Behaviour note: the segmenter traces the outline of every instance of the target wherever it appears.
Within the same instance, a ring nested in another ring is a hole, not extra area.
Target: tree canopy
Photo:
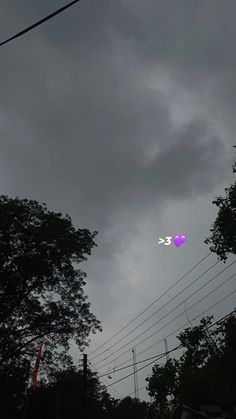
[[[175,405],[182,404],[197,408],[203,405],[211,405],[232,406],[236,404],[236,385],[235,381],[236,371],[235,357],[236,345],[236,309],[232,314],[212,328],[212,317],[203,318],[199,326],[185,329],[178,337],[185,351],[179,359],[171,359],[164,365],[156,364],[153,368],[151,376],[147,378],[149,394],[155,399],[154,404],[158,413],[161,417],[169,417],[170,412]]]
[[[90,309],[90,304],[84,290],[86,274],[77,265],[86,260],[95,244],[94,239],[97,233],[91,232],[87,229],[77,229],[73,226],[71,217],[47,210],[46,204],[39,204],[38,201],[0,196],[0,370],[2,387],[6,386],[7,378],[3,371],[10,371],[17,365],[17,375],[22,377],[23,382],[31,360],[35,359],[39,342],[44,341],[43,369],[49,372],[55,368],[71,364],[71,358],[68,353],[70,346],[70,340],[74,340],[80,349],[87,345],[89,334],[101,329],[100,323]]]
[[[226,261],[229,253],[236,254],[236,181],[232,185],[225,189],[225,197],[220,196],[216,198],[213,202],[218,208],[218,214],[216,219],[211,229],[211,236],[205,240],[205,243],[210,245],[210,250],[218,255],[220,259]],[[236,162],[233,166],[233,172],[236,173]]]
[[[65,419],[79,417],[85,417],[80,413],[84,411],[84,386],[83,371],[72,367],[55,374],[53,381],[47,384],[42,384],[37,390],[30,393],[28,406],[26,415],[27,419],[35,419],[40,418],[51,419],[56,418]],[[99,381],[96,374],[88,369],[86,382],[87,390],[86,419],[92,418],[105,419],[110,417],[118,402],[109,395],[105,388]]]
[[[6,419],[17,419],[22,416],[25,405],[25,394],[27,383],[32,372],[32,360],[35,360],[39,344],[44,341],[44,350],[41,369],[46,373],[47,380],[43,380],[35,392],[30,395],[26,419],[41,417],[53,419],[79,417],[84,408],[82,371],[76,369],[69,354],[70,344],[72,339],[82,351],[89,343],[89,334],[101,330],[100,322],[90,310],[90,304],[84,291],[86,273],[78,267],[80,263],[86,261],[96,244],[94,240],[97,232],[91,232],[87,229],[75,229],[69,216],[48,210],[46,204],[40,204],[36,201],[9,197],[2,195],[0,199],[0,395],[1,411]],[[87,418],[110,419],[128,418],[143,419],[168,419],[172,408],[181,403],[196,408],[203,404],[236,405],[236,386],[235,382],[236,370],[235,356],[236,348],[236,310],[213,328],[211,317],[203,318],[198,326],[185,329],[178,337],[184,351],[180,359],[169,359],[165,365],[156,364],[153,368],[151,376],[147,378],[149,395],[154,398],[154,403],[149,403],[126,397],[122,400],[113,399],[99,381],[97,375],[89,371],[87,380],[88,392],[87,397],[88,401]],[[219,258],[225,261],[230,253],[236,254],[236,182],[225,190],[225,196],[216,198],[213,202],[218,208],[218,215],[211,229],[211,236],[205,241]],[[236,172],[236,162],[232,169]]]
[[[43,385],[30,395],[30,400],[26,415],[27,419],[39,419],[43,417],[45,419],[64,419],[80,417],[83,418],[84,401],[83,398],[83,374],[81,370],[69,369],[56,375],[54,382],[47,385]],[[87,384],[87,388],[86,419],[152,419],[152,411],[149,403],[128,397],[126,397],[121,400],[115,399],[111,397],[104,386],[100,383],[96,374],[88,369]]]

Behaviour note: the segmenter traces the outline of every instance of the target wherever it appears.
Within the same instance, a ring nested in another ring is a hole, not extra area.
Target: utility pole
[[[165,349],[166,359],[166,363],[169,359],[169,355],[168,346],[167,340],[168,339],[164,338]]]
[[[84,416],[83,414],[84,419],[88,418],[87,417],[87,354],[84,354],[83,357],[83,404]]]
[[[132,351],[133,357],[133,362],[134,378],[134,389],[135,399],[139,399],[138,382],[137,370],[136,355],[136,351],[134,347]]]

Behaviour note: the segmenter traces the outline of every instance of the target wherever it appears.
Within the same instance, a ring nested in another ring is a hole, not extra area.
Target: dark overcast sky
[[[86,289],[94,311],[103,324],[104,332],[92,338],[92,350],[131,319],[209,251],[203,242],[216,215],[216,210],[210,201],[232,181],[233,146],[235,142],[236,122],[235,115],[236,97],[235,0],[185,0],[179,1],[161,0],[82,0],[78,4],[44,25],[0,49],[0,190],[2,194],[29,198],[48,203],[48,208],[71,214],[75,225],[99,231],[97,247],[85,266],[88,276]],[[63,5],[61,0],[20,0],[0,0],[0,41]],[[181,249],[157,245],[159,236],[186,234],[189,239]],[[234,296],[211,312],[219,317],[233,308]],[[124,396],[133,390],[132,378],[114,387]],[[190,318],[218,299],[214,296],[189,312]],[[179,326],[175,324],[163,330],[152,342],[163,337]],[[235,286],[231,281],[217,293],[219,298]],[[142,356],[149,357],[164,350],[162,344]],[[139,386],[145,385],[144,378],[150,372],[150,368],[139,374]],[[215,262],[212,256],[202,267],[202,271]],[[80,355],[73,349],[76,362]],[[175,345],[176,341],[170,339],[169,346]]]

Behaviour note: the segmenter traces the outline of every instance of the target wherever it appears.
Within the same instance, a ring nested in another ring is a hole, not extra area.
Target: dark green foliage
[[[0,372],[0,418],[8,419],[18,419],[24,400],[27,383],[29,376],[30,370],[30,366],[29,362],[25,361],[18,361],[16,366],[10,363],[7,367],[3,368],[1,365]]]
[[[56,375],[54,383],[42,386],[35,392],[29,393],[29,402],[27,412],[26,419],[59,419],[75,419],[73,418],[90,419],[152,419],[156,418],[154,411],[148,403],[137,400],[127,397],[119,401],[111,397],[103,385],[101,385],[95,373],[88,371],[87,386],[87,393],[86,414],[84,413],[83,384],[83,378],[82,371],[77,371],[74,369],[68,369]]]
[[[185,350],[179,360],[169,360],[164,366],[156,365],[154,366],[151,377],[147,379],[149,392],[155,399],[155,404],[161,417],[168,416],[173,407],[179,404],[183,404],[197,409],[201,405],[211,405],[232,406],[236,404],[236,383],[235,379],[236,373],[235,353],[236,349],[236,311],[212,329],[210,327],[213,319],[209,317],[202,320],[199,326],[187,329],[179,335],[179,339]]]
[[[112,418],[115,419],[147,419],[150,417],[149,414],[149,407],[148,403],[139,401],[139,400],[131,398],[132,397],[127,397],[123,399],[122,399],[115,410],[114,410]]]
[[[4,377],[8,377],[8,386],[13,387],[22,373],[24,377],[30,361],[35,360],[39,344],[44,339],[45,349],[42,361],[42,371],[49,373],[60,366],[71,365],[71,358],[68,354],[70,339],[74,340],[81,349],[87,344],[89,334],[101,330],[99,321],[90,311],[90,305],[84,292],[86,274],[78,268],[78,263],[85,261],[95,245],[94,239],[97,232],[92,233],[86,229],[76,229],[72,224],[71,218],[58,213],[48,211],[45,204],[40,205],[38,202],[19,198],[12,199],[6,196],[0,196],[0,373],[1,379],[0,386],[5,387]],[[10,371],[12,371],[13,383],[9,383],[11,379]]]
[[[150,396],[154,398],[156,402],[155,405],[158,416],[163,418],[168,417],[170,412],[172,408],[172,403],[170,399],[174,392],[176,385],[176,364],[175,360],[169,359],[164,366],[156,364],[153,368],[151,377],[147,378],[148,384],[148,388]]]
[[[225,197],[220,196],[216,198],[213,202],[218,208],[218,214],[216,219],[211,229],[211,236],[205,240],[205,243],[210,245],[210,250],[218,255],[220,259],[226,261],[228,253],[236,254],[236,182],[228,188],[225,189],[226,194]],[[236,172],[236,162],[233,167],[234,174]]]
[[[112,399],[103,386],[100,384],[96,375],[90,371],[88,371],[87,380],[87,390],[86,417],[84,414],[85,406],[84,402],[83,379],[82,371],[71,368],[56,375],[55,381],[50,384],[42,386],[35,392],[31,392],[29,395],[29,401],[27,411],[27,419],[41,419],[42,417],[45,419],[63,419],[82,418],[90,419],[94,418],[103,419],[110,418],[117,404],[116,400]]]

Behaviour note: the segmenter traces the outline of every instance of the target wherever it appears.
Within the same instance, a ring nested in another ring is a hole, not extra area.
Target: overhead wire
[[[117,395],[119,399],[122,399],[122,397],[120,393],[115,389],[111,387],[110,390],[112,394],[113,392],[113,397],[117,398]],[[104,382],[103,383],[105,386],[106,387],[109,385],[105,382],[104,378],[99,377],[97,378],[102,379],[100,380]]]
[[[96,352],[103,347],[108,343],[114,338],[117,336],[140,317],[163,297],[170,291],[178,284],[190,273],[196,268],[206,259],[211,255],[211,252],[207,254],[196,264],[183,275],[171,286],[163,293],[159,296],[150,304],[143,310],[134,318],[121,328],[114,334],[102,344],[100,345],[95,349],[89,353],[89,356]]]
[[[155,326],[165,318],[167,317],[187,300],[189,300],[194,295],[201,290],[220,275],[223,273],[233,265],[236,261],[234,261],[228,266],[209,280],[202,286],[194,292],[191,295],[181,302],[166,314],[157,320],[154,324],[150,326],[141,333],[135,337],[125,344],[121,346],[110,354],[95,364],[97,366],[104,361],[112,356],[137,339],[143,335]],[[228,278],[216,288],[209,293],[204,296],[203,299],[204,299],[212,293],[214,292],[232,278],[235,274],[232,275],[232,276]],[[185,313],[185,312],[186,311],[182,312],[168,323],[166,324],[168,325],[175,320]],[[99,367],[101,368],[113,361],[115,361],[121,357],[121,356],[117,357],[111,361],[107,363]],[[137,346],[140,345],[142,342],[148,340],[151,336],[152,338],[153,334],[146,338],[142,341],[135,345]],[[190,309],[197,304],[203,300],[201,298],[199,301],[195,303],[191,306],[188,308]],[[160,329],[154,333],[155,334],[167,326],[165,326]],[[121,354],[123,354],[127,353],[127,351],[126,351]]]
[[[33,24],[27,27],[19,32],[8,38],[0,43],[0,47],[19,37],[25,34],[30,31],[46,22],[70,7],[76,3],[77,3],[81,0],[74,0],[69,3],[63,6],[45,17],[39,20]]]
[[[113,396],[115,395],[116,398],[118,396],[121,400],[122,396],[121,395],[115,388],[111,388],[110,390],[112,394],[113,392]],[[106,374],[105,374],[101,376],[97,376],[96,378],[102,381],[105,386],[106,387],[107,387],[107,383],[105,382],[105,378]],[[95,370],[97,373],[96,367],[95,369],[91,362],[88,363],[92,366],[93,370]]]
[[[218,259],[213,265],[187,285],[186,287],[173,297],[163,305],[160,307],[153,313],[142,322],[124,336],[117,341],[99,354],[94,357],[91,358],[91,360],[94,360],[100,356],[104,353],[108,351],[119,343],[128,336],[139,328],[164,308],[173,301],[191,286],[196,282],[198,281],[212,269],[219,263]]]
[[[224,297],[208,309],[207,309],[191,320],[192,321],[197,319],[207,312],[208,311],[213,308],[221,302],[228,298],[231,294],[229,294],[225,297]],[[167,335],[166,338],[168,338],[174,335],[185,327],[189,325],[189,322],[187,322],[182,325]],[[157,342],[156,342],[137,354],[137,356],[139,356],[151,349],[159,344],[164,340],[162,339]],[[120,366],[123,365],[131,360],[132,358],[128,360],[118,365]],[[234,311],[234,310],[225,316],[226,317],[233,313]],[[234,292],[232,294],[236,292],[234,290]],[[214,322],[212,326],[215,324]]]
[[[0,43],[0,47],[1,46],[21,36],[39,26],[47,21],[51,19],[76,3],[77,3],[81,0],[74,0],[53,12],[42,19],[38,21],[21,31],[12,36],[4,41]],[[91,354],[94,353],[119,334],[143,314],[165,295],[179,283],[183,279],[205,260],[210,254],[209,252],[203,259],[180,278],[167,290],[153,302],[137,316],[104,343],[98,347],[98,348],[91,352]],[[160,308],[134,329],[106,350],[107,351],[113,347],[124,339],[140,327],[162,309]],[[235,275],[234,274],[215,289],[209,293],[196,303],[192,305],[189,309],[193,307],[219,288],[221,286]],[[229,294],[216,303],[211,308],[227,298],[235,292]],[[168,302],[166,305],[172,301],[180,295],[185,290],[183,290]],[[202,287],[196,291],[189,297],[184,301],[187,301],[190,297],[204,287]],[[152,361],[151,363],[137,370],[139,371],[156,361]],[[135,340],[146,332],[143,333],[128,343],[128,344]],[[172,350],[167,352],[170,353],[180,348],[177,347]],[[109,385],[108,387],[112,386],[123,379]],[[144,362],[145,360],[140,361],[136,363],[138,364]],[[122,379],[127,378],[134,373],[132,373]],[[166,352],[160,356],[162,357],[166,355]],[[93,358],[94,359],[101,355],[102,353]],[[180,306],[183,302],[178,305],[175,309]],[[123,368],[121,368],[115,371],[117,372]],[[192,283],[185,288],[186,290]],[[156,322],[151,328],[157,324]],[[124,368],[128,368],[130,366],[124,367]],[[149,327],[146,331],[150,330]],[[214,263],[213,267],[216,265]],[[210,281],[214,280],[212,278]],[[208,308],[205,312],[209,310]],[[166,306],[164,305],[162,308]],[[200,316],[203,314],[202,312]],[[194,320],[198,317],[198,315]],[[148,358],[147,360],[152,358]],[[100,378],[104,376],[100,376]],[[233,262],[230,266],[234,263]],[[211,269],[210,268],[207,272]]]
[[[143,386],[139,388],[138,387],[138,391],[140,391],[144,389],[148,390],[147,389],[146,386],[147,388],[147,384]],[[134,391],[127,396],[125,397],[128,397],[134,394]]]
[[[137,368],[137,372],[141,371],[142,370],[150,365],[154,363],[158,360],[166,356],[166,353],[165,353],[160,356],[156,356],[155,359],[156,360],[153,360],[149,363],[142,367],[138,369]],[[108,387],[109,387],[120,382],[129,377],[135,374],[133,372],[129,374],[116,381],[115,382],[108,385]],[[179,349],[180,347],[180,345],[175,348],[167,352],[169,353],[173,352]]]
[[[231,314],[235,313],[235,310],[232,310],[232,311],[213,323],[208,327],[207,326],[206,331],[208,330],[217,324],[221,322],[231,315]],[[139,388],[138,387],[138,391],[140,391],[147,387],[147,383],[146,385]],[[134,390],[133,392],[129,393],[129,395],[125,397],[128,397],[134,394]]]
[[[170,325],[171,323],[185,313],[181,312],[180,314],[160,328],[148,337],[139,342],[135,345],[136,347],[145,342],[149,339],[154,336],[166,327]],[[218,289],[222,287],[222,286],[236,275],[236,274],[233,274],[217,287],[214,290],[207,294],[188,308],[190,309],[192,308],[198,304]],[[157,342],[151,345],[142,351],[136,354],[138,356],[146,352],[146,351],[151,349],[158,344],[164,341],[163,337],[162,339],[161,339]],[[171,336],[181,329],[189,324],[189,322],[186,322],[186,323],[177,329],[166,336],[166,338],[167,338]],[[131,348],[129,348],[113,360],[108,363],[115,361],[120,358],[127,353],[130,352]],[[116,366],[119,367],[125,364],[131,360],[132,359],[130,359]],[[99,369],[103,368],[107,365],[105,364],[101,366],[100,365]]]
[[[144,362],[148,361],[163,355],[163,356],[167,354],[171,353],[171,351],[166,351],[168,352],[164,352],[159,354],[152,357],[150,357],[140,361],[138,361],[129,365],[128,366],[116,369],[112,372],[112,376],[115,372],[116,373],[124,369],[132,367],[135,365],[137,365]],[[104,374],[99,376],[97,377],[100,378],[107,376],[107,374]]]
[[[236,288],[234,291],[228,294],[212,306],[193,319],[191,320],[194,320],[199,317],[203,315],[206,311],[208,311],[215,306],[226,299],[230,296],[236,292]],[[166,353],[162,354],[164,355],[159,356],[153,361],[152,361],[146,365],[136,370],[136,372],[138,372],[142,370],[156,362],[158,360],[166,356]],[[133,372],[112,383],[107,386],[109,387],[122,381],[128,378],[134,374],[134,372]],[[211,327],[212,327],[219,322],[222,321],[222,318],[216,322],[205,329],[207,330]],[[180,345],[178,345],[178,346],[167,352],[173,352],[180,348]],[[223,319],[227,317],[235,311],[233,310],[227,315],[223,317]]]

